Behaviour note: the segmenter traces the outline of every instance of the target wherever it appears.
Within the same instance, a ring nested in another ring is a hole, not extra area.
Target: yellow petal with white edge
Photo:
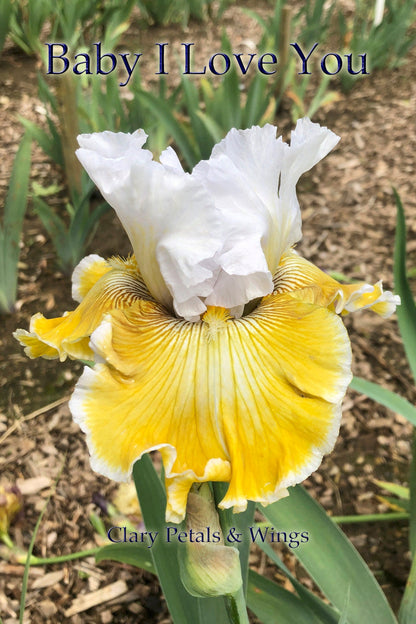
[[[165,465],[168,497],[167,520],[177,522],[184,516],[188,490],[194,481],[219,480],[231,482],[221,506],[244,510],[248,499],[268,504],[284,495],[287,487],[304,479],[320,464],[323,453],[331,451],[338,431],[342,400],[350,379],[351,351],[346,331],[339,317],[325,308],[303,302],[284,294],[275,294],[264,298],[256,310],[246,317],[233,320],[223,308],[209,308],[202,322],[191,323],[168,316],[162,307],[150,302],[138,301],[128,309],[112,311],[93,335],[91,341],[94,350],[109,363],[85,369],[69,404],[74,418],[87,434],[94,469],[117,481],[128,478],[133,464],[144,452],[160,449]]]
[[[289,252],[283,256],[273,280],[275,291],[280,293],[287,292],[303,300],[333,309],[337,313],[345,315],[354,311],[367,308],[386,318],[393,314],[397,305],[400,305],[400,297],[388,291],[383,291],[382,282],[378,282],[374,285],[363,283],[347,285],[341,284],[310,262],[293,252]]]
[[[90,254],[82,259],[75,268],[72,274],[72,298],[76,301],[80,303],[96,282],[112,268],[110,264],[107,260],[96,254]]]
[[[106,259],[96,254],[90,254],[82,259],[75,268],[71,276],[72,286],[72,298],[79,303],[86,295],[100,278],[114,268],[129,271],[133,273],[139,273],[135,256],[131,255],[126,259],[116,256]]]
[[[80,304],[74,311],[65,313],[62,317],[47,319],[40,314],[35,314],[31,319],[29,332],[19,329],[14,333],[15,338],[24,346],[26,354],[31,358],[42,357],[49,359],[54,359],[58,357],[63,362],[68,356],[72,359],[92,360],[94,355],[89,345],[89,338],[92,333],[101,323],[105,314],[111,310],[130,306],[136,300],[150,297],[149,293],[140,276],[132,267],[135,263],[130,259],[124,261],[117,258],[109,260],[109,268],[88,291]],[[96,274],[95,268],[90,277]],[[89,282],[85,278],[84,285]],[[86,274],[88,277],[88,265]]]

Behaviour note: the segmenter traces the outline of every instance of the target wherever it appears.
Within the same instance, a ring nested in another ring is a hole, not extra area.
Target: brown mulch
[[[98,494],[111,501],[116,485],[91,471],[84,436],[71,419],[66,401],[81,371],[80,363],[28,360],[10,334],[18,327],[27,327],[31,315],[38,311],[56,315],[71,307],[70,282],[57,268],[53,248],[36,216],[29,210],[26,217],[20,263],[17,313],[0,319],[0,482],[17,483],[24,494],[24,509],[9,532],[17,547],[27,549],[38,517],[49,494],[53,492],[36,540],[34,554],[41,557],[61,555],[93,547],[101,543],[88,518],[92,512],[109,522],[96,502]],[[416,267],[416,197],[413,178],[416,170],[416,136],[415,127],[416,85],[413,75],[416,53],[413,49],[406,64],[396,70],[376,72],[360,80],[348,94],[342,93],[336,78],[332,88],[339,90],[339,98],[313,118],[342,136],[340,144],[332,154],[302,178],[297,190],[303,214],[303,239],[298,248],[301,254],[322,268],[374,283],[381,278],[387,290],[393,287],[392,264],[396,210],[391,185],[397,187],[406,210],[408,233],[408,268]],[[385,511],[374,478],[407,485],[412,428],[405,419],[350,390],[344,402],[342,427],[335,448],[305,485],[332,515],[363,514]],[[106,562],[97,565],[92,558],[30,569],[25,621],[35,624],[42,622],[166,624],[171,621],[155,577],[126,565]],[[365,310],[345,319],[354,351],[354,373],[397,392],[414,403],[416,394],[395,319],[383,320]],[[21,132],[16,113],[42,124],[46,113],[36,96],[35,62],[8,46],[0,60],[0,195],[3,199]],[[397,612],[410,564],[407,522],[345,526],[346,532],[365,559]],[[155,42],[170,41],[173,47],[183,41],[197,42],[196,62],[218,48],[220,29],[192,23],[185,33],[177,26],[140,32],[140,47],[129,42],[129,50],[151,50]],[[4,624],[14,624],[18,619],[23,567],[8,558],[7,548],[0,551],[0,613]],[[113,213],[106,214],[88,251],[104,255],[129,253],[128,241]],[[259,37],[259,31],[239,9],[233,8],[222,19],[235,48]],[[33,148],[33,178],[46,185],[62,180],[40,149]],[[275,121],[287,139],[292,124],[286,100]],[[254,548],[250,563],[273,578],[281,578]],[[81,595],[100,603],[79,612]],[[286,554],[287,565],[302,574],[293,558]],[[269,4],[261,3],[263,12]]]

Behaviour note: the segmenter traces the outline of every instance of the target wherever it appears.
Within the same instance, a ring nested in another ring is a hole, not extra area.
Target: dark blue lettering
[[[84,61],[76,63],[74,66],[73,71],[75,74],[80,75],[84,73],[87,74],[93,74],[90,70],[90,59],[88,54],[84,53],[80,53],[76,55],[75,55],[74,59],[76,59],[80,57],[84,57]],[[83,69],[79,69],[80,66],[85,66],[85,68]]]
[[[369,72],[367,72],[367,68],[366,64],[367,56],[366,54],[362,54],[358,55],[361,59],[361,70],[355,71],[352,68],[352,54],[350,53],[351,54],[347,54],[343,55],[347,58],[347,69],[348,73],[352,75],[365,74],[369,74]]]
[[[233,54],[236,59],[239,66],[243,75],[245,75],[247,72],[253,59],[256,55],[257,54],[249,54],[250,58],[246,66],[244,64],[241,58],[242,54],[240,53],[238,54]]]
[[[216,75],[223,75],[229,71],[230,67],[230,61],[229,56],[223,53],[216,53],[210,58],[209,63],[209,68],[212,73]],[[216,57],[222,57],[224,60],[225,66],[224,71],[221,72],[216,70],[214,65],[214,61]]]
[[[116,58],[114,54],[110,53],[101,54],[101,42],[99,42],[94,44],[96,48],[97,53],[96,68],[96,74],[106,75],[112,72],[115,68],[117,64]],[[111,69],[109,71],[105,71],[102,69],[101,62],[103,58],[107,58],[111,59],[112,65]]]
[[[127,541],[125,540],[126,536],[125,531],[125,527],[113,526],[112,528],[111,526],[107,533],[107,536],[110,541],[114,543],[121,543]],[[113,529],[120,531],[124,530],[124,539],[114,539],[111,534],[112,534]]]
[[[125,67],[128,74],[128,79],[123,83],[120,82],[118,85],[122,87],[127,85],[129,81],[139,59],[142,55],[140,52],[139,54],[135,53],[134,55],[136,58],[132,66],[129,63],[128,59],[129,53],[119,53],[120,57],[121,57]]]
[[[182,44],[185,48],[185,64],[184,69],[186,70],[182,73],[190,75],[205,74],[206,72],[206,67],[205,65],[203,71],[195,72],[191,71],[190,68],[191,63],[190,62],[190,48],[195,44],[193,43],[182,43]]]
[[[342,67],[342,61],[341,56],[335,53],[327,53],[321,60],[321,67],[323,72],[328,75],[333,75],[338,74]],[[329,57],[333,57],[336,59],[337,63],[337,70],[332,72],[327,69],[326,63],[326,59]]]
[[[298,72],[299,75],[305,74],[309,74],[312,72],[309,72],[307,67],[307,63],[311,55],[315,49],[318,45],[318,43],[315,43],[313,47],[311,49],[307,57],[306,58],[304,54],[300,47],[297,43],[291,43],[290,45],[293,47],[298,54],[302,61],[302,72]]]
[[[154,45],[159,46],[159,71],[155,73],[158,74],[163,74],[165,75],[169,73],[165,71],[165,57],[164,59],[165,51],[165,46],[169,45],[167,43],[157,43]]]
[[[275,54],[269,53],[265,53],[259,58],[258,63],[258,67],[260,72],[265,75],[271,75],[276,73],[276,70],[270,71],[268,71],[264,69],[264,65],[269,65],[278,63],[277,62],[277,58]],[[264,60],[267,56],[271,57],[271,60],[269,61]]]
[[[51,44],[47,43],[44,44],[48,46],[48,67],[47,74],[60,74],[64,73],[68,70],[69,66],[69,61],[66,55],[68,51],[68,47],[66,44],[56,43]],[[54,71],[54,59],[60,59],[64,64],[64,69],[61,71]],[[62,55],[54,55],[54,46],[61,46],[62,51]]]

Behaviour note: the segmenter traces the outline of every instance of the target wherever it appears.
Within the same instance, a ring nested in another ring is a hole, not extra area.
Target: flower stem
[[[409,519],[410,515],[408,512],[387,512],[389,513],[369,514],[365,514],[354,516],[334,516],[330,519],[337,524],[352,523],[375,522],[394,521],[401,520],[405,520]]]
[[[230,624],[249,624],[249,621],[247,611],[246,602],[244,594],[243,586],[241,586],[239,590],[233,595],[225,596],[226,607],[230,620]]]
[[[31,555],[30,560],[30,565],[43,565],[66,562],[67,561],[78,559],[97,554],[101,549],[101,547],[94,548],[68,554],[54,557],[45,558],[41,558]],[[23,553],[18,559],[18,563],[24,563],[27,557],[27,553]]]
[[[246,511],[236,516],[230,509],[222,510],[218,508],[218,503],[225,495],[228,485],[220,482],[213,482],[212,484],[218,513],[220,518],[222,530],[225,538],[236,526],[240,535],[241,533],[241,540],[238,545],[240,554],[240,560],[242,571],[243,584],[238,591],[231,595],[226,595],[225,598],[226,607],[229,618],[230,624],[249,624],[245,595],[248,570],[248,561],[249,549],[246,548],[247,544],[246,528],[253,523],[254,511],[255,507],[254,503],[249,503]],[[237,547],[235,545],[228,544],[232,547]]]
[[[13,549],[14,547],[14,545],[7,531],[0,531],[0,539],[8,548]]]

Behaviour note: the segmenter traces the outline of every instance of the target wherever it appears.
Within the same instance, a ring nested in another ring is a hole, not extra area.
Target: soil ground
[[[34,553],[39,556],[54,556],[94,547],[99,540],[88,518],[91,512],[104,516],[96,495],[111,501],[118,486],[91,471],[83,434],[72,421],[66,402],[82,369],[79,363],[27,359],[10,334],[18,327],[27,327],[31,315],[39,311],[54,317],[71,308],[70,280],[58,270],[53,247],[36,215],[29,208],[25,222],[20,261],[18,302],[15,314],[0,318],[0,481],[18,484],[24,496],[24,509],[9,531],[16,545],[27,550],[38,516],[59,474],[59,480],[47,508],[36,541]],[[302,178],[297,190],[303,217],[303,238],[297,250],[322,268],[373,283],[382,278],[385,288],[392,290],[392,264],[396,213],[392,185],[398,189],[406,210],[408,233],[408,269],[416,267],[416,198],[414,182],[416,167],[416,139],[415,124],[416,86],[413,69],[416,56],[414,49],[400,69],[376,71],[357,81],[351,91],[343,93],[337,80],[332,81],[339,98],[317,112],[314,119],[341,135],[341,142],[331,155]],[[375,479],[407,485],[412,429],[402,417],[349,390],[344,402],[342,427],[334,450],[305,484],[314,496],[333,515],[363,514],[387,511]],[[25,621],[35,624],[42,622],[167,624],[170,620],[158,584],[151,575],[121,564],[104,562],[96,565],[93,558],[30,569]],[[353,372],[415,401],[415,390],[394,316],[386,321],[365,310],[345,319],[353,345]],[[17,114],[44,124],[45,111],[37,97],[36,61],[23,55],[9,44],[3,53],[0,68],[0,195],[4,197],[15,152],[22,132]],[[398,609],[410,563],[407,522],[344,525],[345,530],[376,576],[394,610]],[[219,49],[220,26],[192,23],[185,32],[179,26],[141,30],[136,25],[129,32],[129,50],[151,50],[155,42],[169,41],[173,47],[183,41],[196,41],[196,63]],[[0,611],[4,624],[17,623],[23,568],[2,551],[4,558],[0,563]],[[113,212],[106,213],[87,251],[105,255],[129,253],[129,243]],[[260,31],[243,11],[233,7],[224,14],[220,25],[226,27],[235,49],[256,44]],[[76,612],[76,599],[118,582],[125,582],[127,591],[90,609]],[[62,181],[62,175],[38,148],[33,149],[33,179],[45,185]],[[289,101],[286,97],[275,121],[287,140],[291,126]],[[251,556],[251,565],[284,582],[255,548]],[[301,578],[305,576],[293,557],[284,552],[285,561]],[[259,5],[266,12],[267,3]]]

